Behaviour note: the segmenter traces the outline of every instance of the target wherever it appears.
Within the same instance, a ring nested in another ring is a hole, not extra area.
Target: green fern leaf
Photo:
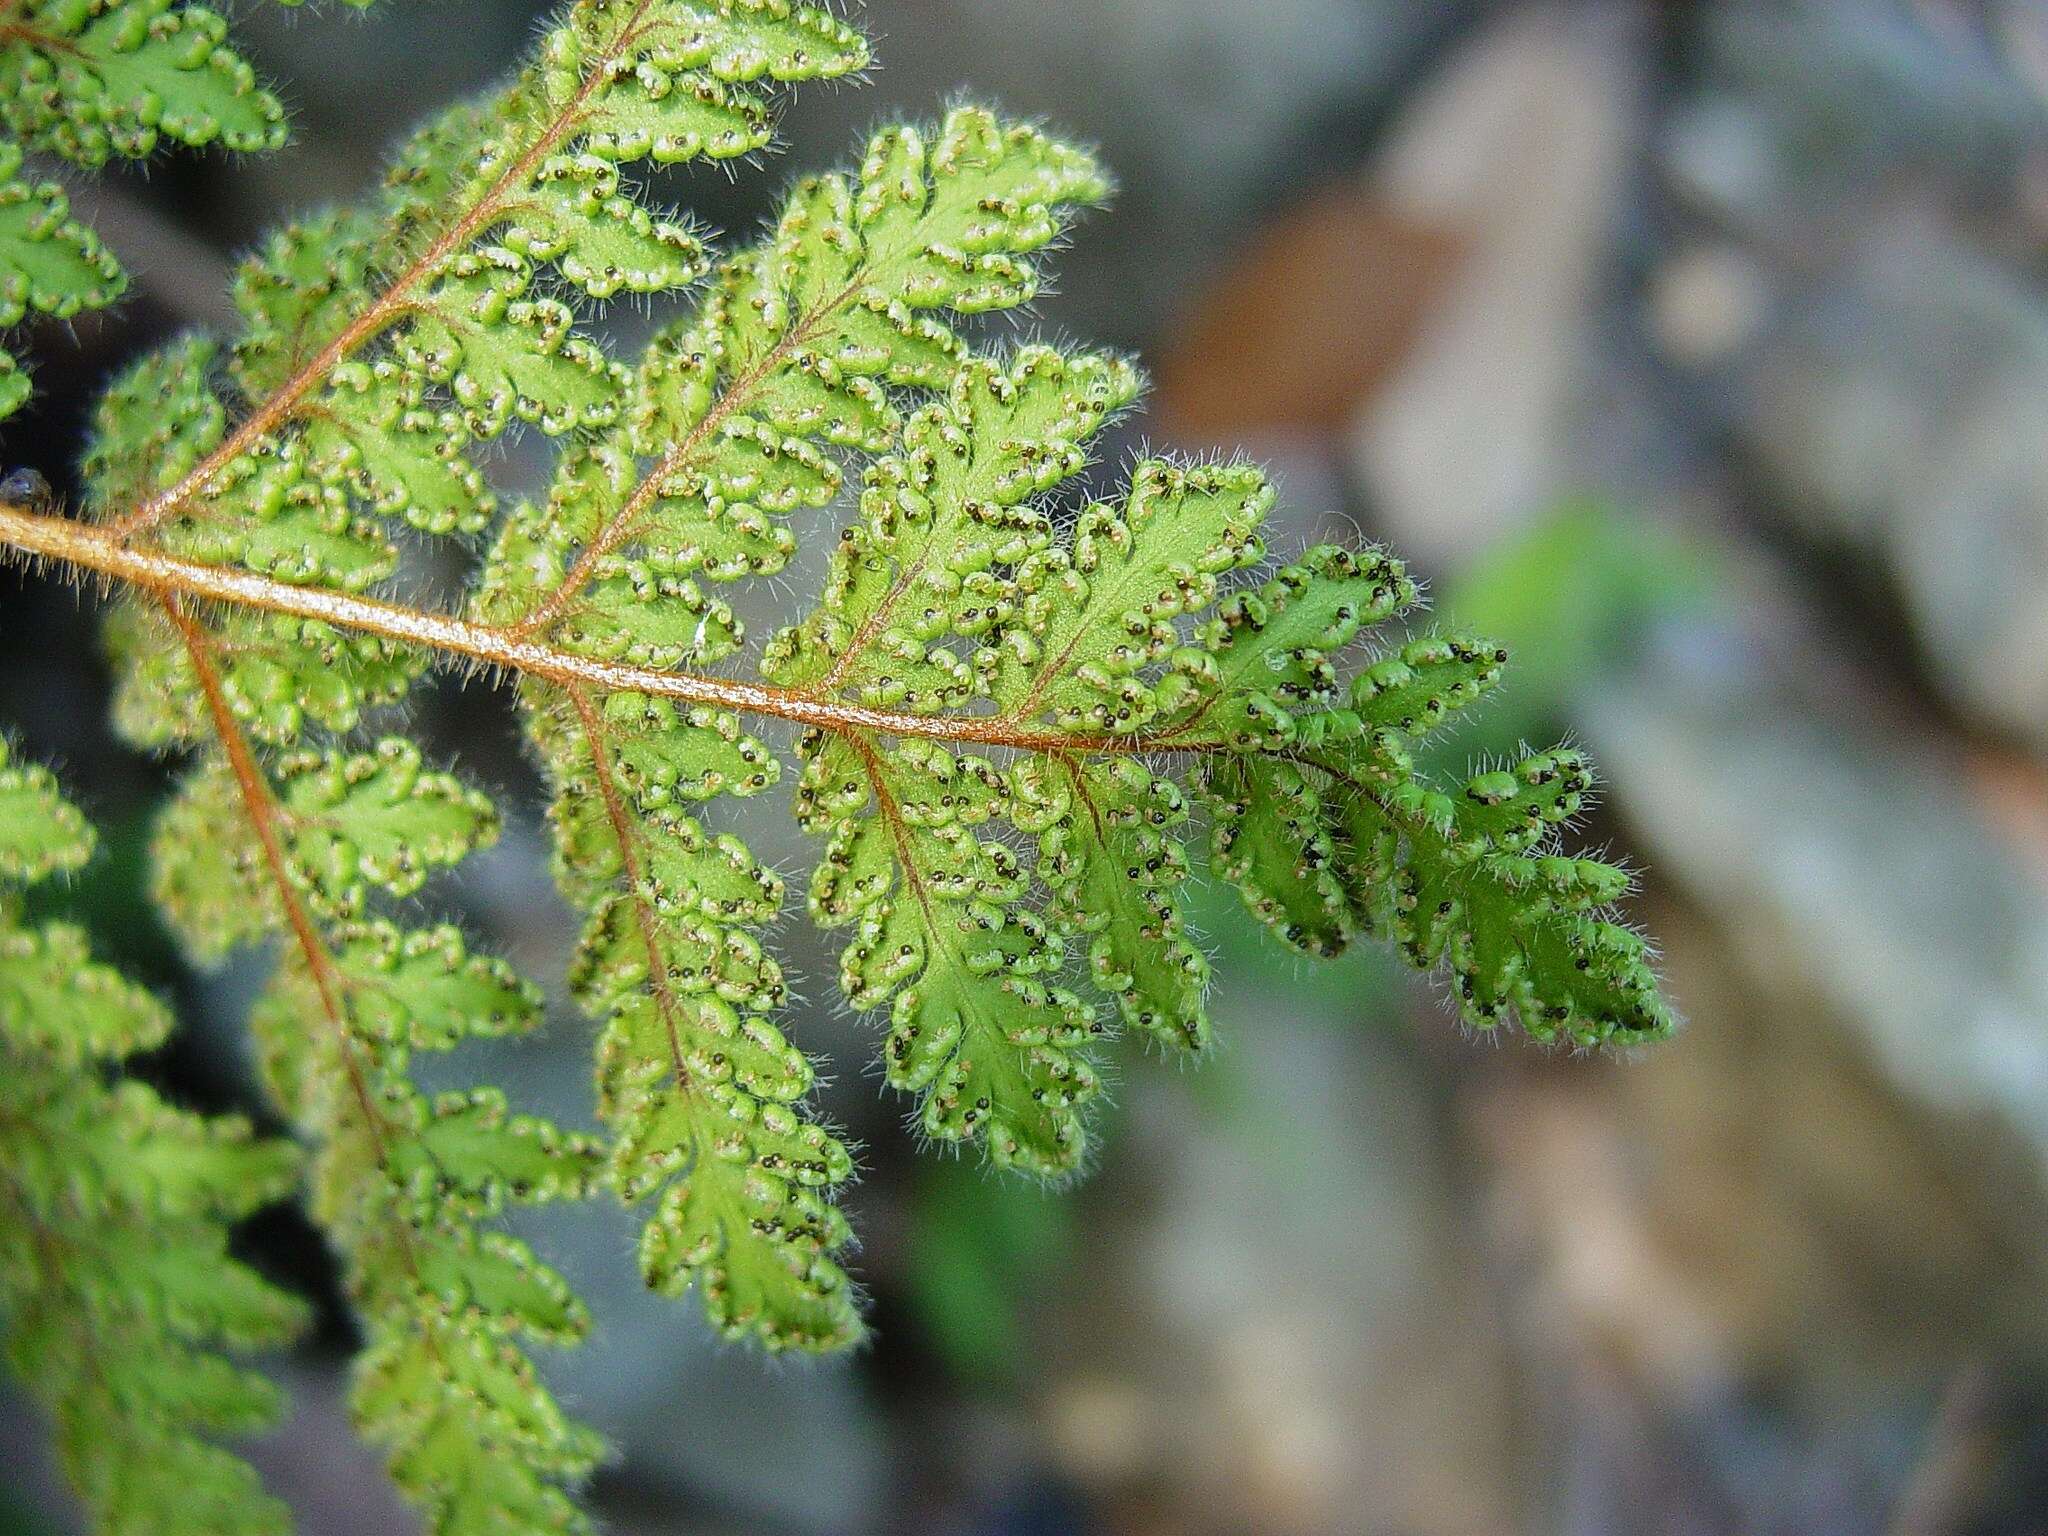
[[[11,353],[0,349],[0,419],[6,418],[26,403],[33,393],[33,387],[27,374]]]
[[[53,775],[34,766],[9,766],[5,745],[0,743],[0,880],[29,885],[77,868],[91,855],[92,835],[83,815],[57,792]]]
[[[885,751],[840,737],[814,737],[805,744],[808,765],[798,800],[800,821],[831,839],[811,892],[811,912],[824,925],[853,924],[856,936],[842,959],[842,985],[857,1007],[874,1007],[894,999],[884,1058],[891,1086],[922,1092],[921,1126],[930,1136],[955,1142],[986,1136],[997,1165],[1046,1174],[1070,1172],[1086,1149],[1079,1111],[1099,1087],[1084,1049],[1102,1028],[1073,993],[1057,985],[1064,955],[1053,931],[1023,904],[1030,878],[1006,844],[979,834],[1008,810],[1011,788],[993,762],[923,742]]]
[[[0,996],[7,1004],[9,1029],[24,1043],[33,1045],[61,1064],[73,1068],[88,1060],[131,1053],[157,1041],[165,1028],[155,1002],[111,971],[91,966],[85,934],[72,926],[58,924],[34,930],[10,931],[0,955]]]
[[[226,430],[226,411],[207,384],[208,371],[219,348],[210,338],[194,334],[182,338],[130,368],[101,396],[82,470],[97,504],[121,505],[176,485],[220,441]]]
[[[314,1211],[342,1251],[370,1338],[358,1370],[357,1412],[366,1434],[390,1448],[394,1474],[442,1530],[491,1529],[517,1509],[565,1530],[584,1527],[560,1483],[584,1476],[601,1451],[596,1439],[555,1408],[516,1341],[574,1343],[588,1319],[564,1282],[521,1242],[481,1225],[511,1204],[586,1196],[602,1159],[594,1142],[510,1111],[492,1089],[426,1099],[406,1073],[411,1051],[450,1048],[471,1037],[520,1033],[539,1021],[539,995],[500,961],[472,954],[452,927],[407,930],[370,913],[377,897],[405,897],[496,834],[490,801],[448,775],[424,770],[417,748],[395,737],[364,753],[293,751],[259,766],[234,721],[211,638],[182,653],[227,750],[189,777],[156,836],[156,896],[197,957],[208,960],[277,932],[289,940],[286,957],[251,1019],[270,1090],[316,1148],[311,1173]],[[515,1472],[492,1465],[513,1433],[527,1461]]]
[[[1066,940],[1083,946],[1091,981],[1117,1008],[1123,1024],[1170,1048],[1201,1052],[1210,1044],[1210,1024],[1203,1002],[1211,972],[1205,952],[1192,938],[1179,896],[1191,870],[1177,831],[1190,818],[1186,798],[1175,783],[1128,758],[1110,762],[1028,757],[1013,769],[1012,818],[1019,830],[1037,838],[1038,870],[1049,891],[1049,914]]]
[[[194,147],[218,143],[237,152],[276,148],[286,139],[283,109],[226,41],[226,23],[208,8],[166,0],[23,0],[11,8],[0,44],[0,125],[23,142],[0,137],[0,326],[17,324],[31,310],[61,317],[112,303],[126,287],[125,273],[92,231],[70,217],[68,201],[57,184],[22,179],[23,144],[95,169],[113,157],[143,158],[165,138]],[[18,409],[31,394],[27,378],[11,355],[0,351],[0,419]]]
[[[334,957],[338,967],[358,984],[351,989],[351,1017],[356,1026],[377,1038],[419,1049],[449,1049],[469,1037],[497,1037],[526,1032],[538,1023],[541,1003],[537,991],[501,959],[469,954],[459,929],[446,925],[407,932],[385,921],[348,924],[335,929]]]
[[[286,131],[282,105],[257,83],[252,69],[226,42],[226,22],[212,10],[171,0],[22,0],[0,48],[0,117],[14,133],[83,165],[100,165],[112,156],[146,157],[164,136],[193,147],[217,143],[236,152],[270,149],[282,144]]]
[[[472,955],[453,928],[405,930],[385,919],[362,917],[374,891],[410,895],[432,868],[454,862],[492,830],[487,803],[446,776],[423,774],[409,745],[391,742],[374,754],[284,757],[259,790],[268,809],[245,813],[223,859],[241,877],[276,858],[286,866],[259,912],[294,942],[251,1018],[270,1090],[316,1145],[310,1179],[314,1212],[340,1249],[368,1332],[353,1402],[365,1435],[389,1448],[394,1477],[441,1531],[500,1529],[519,1510],[564,1531],[586,1528],[561,1484],[582,1478],[602,1451],[596,1437],[561,1414],[519,1342],[574,1343],[589,1321],[565,1283],[522,1242],[482,1225],[512,1204],[585,1197],[601,1157],[596,1144],[533,1117],[513,1114],[493,1089],[423,1097],[407,1074],[411,1051],[450,1049],[469,1037],[521,1033],[539,1021],[539,995],[500,961]],[[201,779],[246,794],[238,773]],[[219,949],[223,936],[201,932],[197,941]]]
[[[613,1131],[611,1182],[625,1200],[659,1196],[642,1238],[640,1266],[650,1287],[677,1295],[697,1283],[713,1323],[727,1336],[752,1338],[771,1349],[835,1347],[860,1335],[852,1285],[834,1257],[851,1235],[826,1193],[851,1174],[851,1156],[829,1133],[800,1115],[814,1071],[765,1016],[785,997],[780,972],[746,930],[772,919],[781,904],[782,884],[735,838],[713,836],[675,806],[726,792],[751,794],[773,782],[777,763],[728,716],[704,709],[680,718],[663,702],[614,694],[600,713],[579,698],[559,716],[535,715],[536,737],[558,787],[553,810],[561,871],[570,898],[595,907],[573,980],[583,1006],[608,1020],[599,1048],[600,1111]]]
[[[1329,711],[1318,717],[1312,736],[1316,741],[1377,731],[1397,733],[1403,738],[1420,738],[1443,724],[1450,715],[1481,698],[1501,680],[1507,652],[1473,636],[1423,637],[1406,644],[1399,652],[1363,670],[1352,684],[1349,711]]]
[[[1505,655],[1475,636],[1375,637],[1416,604],[1416,586],[1385,550],[1320,547],[1268,562],[1269,487],[1248,464],[1138,462],[1122,490],[1077,491],[1104,428],[1142,387],[1124,359],[1039,345],[977,351],[973,317],[1032,299],[1043,254],[1109,183],[1090,155],[975,107],[874,135],[857,170],[798,182],[769,236],[714,265],[689,223],[644,201],[628,165],[746,155],[769,142],[776,84],[857,72],[866,44],[830,12],[785,0],[579,0],[512,86],[441,115],[399,152],[375,197],[280,231],[240,268],[233,344],[188,336],[133,367],[105,396],[87,462],[91,516],[79,523],[0,507],[0,530],[21,548],[134,583],[111,628],[123,730],[194,761],[154,840],[154,894],[199,959],[275,938],[282,958],[251,1020],[267,1085],[312,1148],[311,1208],[336,1245],[365,1324],[355,1411],[438,1532],[583,1529],[569,1491],[602,1451],[542,1387],[525,1346],[574,1341],[588,1321],[559,1275],[493,1223],[511,1204],[609,1189],[646,1209],[638,1262],[651,1289],[698,1293],[716,1330],[776,1350],[842,1348],[863,1333],[840,1196],[856,1160],[810,1105],[818,1069],[778,1022],[790,990],[762,935],[784,910],[784,881],[724,824],[724,802],[778,787],[782,764],[749,715],[797,725],[795,812],[824,848],[806,903],[820,926],[844,931],[840,986],[855,1007],[888,1011],[883,1067],[930,1139],[983,1146],[995,1165],[1057,1179],[1084,1165],[1101,1045],[1121,1028],[1175,1053],[1208,1047],[1210,965],[1181,904],[1205,820],[1208,867],[1290,946],[1320,956],[1370,934],[1448,976],[1468,1022],[1585,1044],[1650,1040],[1672,1027],[1642,940],[1616,919],[1628,872],[1563,851],[1592,772],[1564,747],[1441,786],[1416,768],[1411,747],[1497,683]],[[517,1113],[489,1087],[429,1097],[413,1082],[411,1054],[531,1027],[538,994],[450,927],[402,920],[432,879],[495,835],[490,801],[363,722],[402,700],[432,656],[511,675],[548,788],[558,885],[586,924],[568,982],[597,1027],[600,1143]],[[755,646],[732,584],[769,576],[859,487],[817,605]],[[702,299],[625,367],[577,330],[563,291],[592,301],[676,291],[712,271]],[[400,530],[487,536],[480,577],[453,613],[399,591]],[[525,429],[561,441],[547,491],[500,516],[477,463],[486,443]],[[25,988],[76,958],[60,934],[21,951]]]
[[[280,760],[275,770],[280,803],[290,822],[290,842],[297,868],[318,901],[333,912],[353,915],[363,909],[371,886],[401,898],[415,893],[434,869],[453,866],[477,847],[496,839],[496,811],[489,798],[449,774],[424,772],[418,748],[401,738],[390,738],[365,754],[295,754]]]
[[[465,451],[523,421],[555,435],[610,423],[621,406],[623,373],[573,327],[572,311],[541,291],[550,269],[598,297],[684,286],[705,269],[698,242],[679,224],[641,208],[615,162],[715,157],[760,149],[770,135],[763,82],[844,74],[867,59],[860,35],[822,10],[770,0],[583,0],[545,38],[537,65],[494,101],[457,109],[423,131],[393,164],[382,210],[331,214],[276,236],[239,273],[235,294],[247,325],[225,380],[204,378],[205,358],[169,362],[186,387],[208,397],[230,383],[244,394],[238,424],[163,474],[131,527],[226,522],[228,546],[203,558],[239,557],[261,571],[265,551],[252,533],[286,502],[318,507],[328,532],[370,545],[360,572],[375,567],[375,545],[343,510],[353,499],[434,532],[477,528],[490,511]],[[124,451],[134,435],[117,424],[101,441]]]
[[[701,315],[657,337],[635,376],[630,422],[610,443],[567,459],[549,502],[514,514],[493,555],[480,612],[536,635],[559,629],[566,644],[590,654],[626,655],[614,636],[657,621],[635,615],[651,602],[678,617],[667,643],[675,655],[713,661],[739,641],[737,632],[695,584],[779,572],[793,545],[774,519],[831,501],[842,479],[828,448],[884,448],[898,420],[887,387],[938,385],[948,378],[961,344],[938,316],[1024,303],[1037,289],[1029,255],[1058,236],[1063,207],[1102,198],[1108,185],[1090,160],[1027,129],[1005,129],[984,111],[958,110],[932,143],[904,128],[877,137],[857,184],[836,176],[805,182],[792,197],[771,243],[729,261]],[[707,614],[718,634],[699,635]]]
[[[120,268],[90,229],[70,217],[68,198],[55,183],[32,184],[20,178],[22,152],[18,146],[0,141],[0,263],[0,325],[16,325],[30,310],[63,318],[84,309],[101,307],[118,297],[124,283]]]
[[[312,728],[347,734],[359,725],[365,712],[403,699],[424,669],[426,658],[416,650],[375,635],[350,632],[316,620],[252,613],[232,613],[217,617],[213,627],[221,642],[217,663],[222,694],[232,717],[252,738],[271,746],[288,746]],[[212,729],[192,659],[160,606],[124,601],[109,617],[106,638],[116,666],[115,720],[125,738],[153,749],[204,742]]]
[[[112,303],[126,287],[125,273],[91,230],[70,215],[68,198],[55,182],[32,182],[21,177],[23,155],[19,146],[0,139],[0,326],[14,326],[32,312],[64,318]],[[0,419],[27,400],[28,382],[12,357],[0,351]]]
[[[858,1007],[894,1000],[885,1062],[895,1085],[925,1090],[924,1128],[952,1140],[988,1132],[995,1161],[1057,1174],[1077,1166],[1084,1143],[1077,1112],[1094,1088],[1085,1048],[1105,1024],[1056,984],[1069,966],[1060,939],[1086,939],[1087,970],[1126,1024],[1168,1044],[1203,1045],[1205,966],[1174,900],[1186,864],[1174,829],[1186,816],[1177,788],[1142,767],[1111,773],[1098,754],[1192,754],[1214,827],[1212,865],[1287,942],[1312,954],[1335,954],[1360,930],[1392,932],[1419,965],[1449,964],[1470,1020],[1491,1026],[1515,1009],[1533,1036],[1652,1037],[1669,1027],[1639,944],[1614,925],[1581,915],[1518,865],[1583,804],[1584,770],[1570,753],[1536,756],[1514,773],[1481,775],[1458,803],[1415,782],[1397,745],[1488,686],[1499,659],[1475,642],[1419,642],[1346,688],[1340,662],[1361,631],[1412,605],[1415,587],[1384,552],[1315,548],[1258,587],[1229,588],[1231,574],[1259,563],[1270,492],[1249,467],[1140,464],[1123,503],[1084,508],[1064,533],[1035,497],[1079,469],[1083,432],[1035,433],[1031,400],[1053,401],[1089,368],[1026,348],[1010,364],[964,363],[949,401],[906,419],[903,454],[875,462],[860,524],[845,536],[819,612],[770,646],[767,665],[776,681],[871,706],[966,716],[961,733],[1021,752],[1007,779],[982,759],[864,740],[857,724],[811,740],[799,814],[832,841],[812,894],[819,920],[858,924],[844,983]],[[1020,868],[1006,841],[975,829],[1002,821],[1039,839],[1036,872]],[[1441,923],[1414,919],[1416,902],[1444,908]],[[1095,414],[1122,400],[1114,388],[1095,398]],[[1361,756],[1370,716],[1385,722]]]
[[[0,1312],[8,1361],[56,1418],[59,1457],[101,1531],[189,1536],[226,1530],[281,1534],[288,1526],[282,1506],[262,1491],[252,1469],[213,1440],[262,1428],[277,1416],[277,1395],[267,1382],[218,1353],[277,1345],[303,1325],[304,1308],[227,1255],[227,1223],[288,1192],[299,1161],[289,1144],[257,1141],[239,1118],[203,1118],[170,1106],[140,1082],[107,1080],[112,1064],[165,1038],[171,1018],[148,993],[91,958],[82,932],[65,924],[25,926],[14,889],[0,889]],[[0,744],[0,879],[13,888],[80,866],[93,846],[90,830],[43,769],[11,765]]]

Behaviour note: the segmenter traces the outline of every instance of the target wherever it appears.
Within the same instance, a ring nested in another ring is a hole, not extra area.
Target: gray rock
[[[1127,1139],[1103,1170],[1100,1196],[1118,1215],[1113,1238],[1092,1248],[1079,1292],[1084,1306],[1063,1328],[1070,1345],[1046,1384],[1044,1435],[1064,1472],[1108,1495],[1147,1489],[1168,1528],[1313,1533],[1369,1528],[1429,1535],[1509,1528],[1515,1503],[1507,1468],[1509,1372],[1500,1331],[1485,1321],[1490,1303],[1482,1257],[1463,1218],[1425,1059],[1393,1019],[1414,997],[1394,970],[1366,952],[1318,980],[1272,958],[1265,987],[1226,924],[1218,926],[1240,986],[1216,997],[1221,1055],[1178,1083],[1145,1061],[1119,1086],[1128,1103]]]
[[[2048,151],[2048,98],[2026,74],[2031,32],[2016,12],[2000,27],[1945,26],[1934,11],[1738,2],[1708,12],[1702,89],[1668,123],[1659,160],[1668,185],[1724,252],[1747,252],[1753,289],[1768,295],[1769,314],[1737,355],[1702,355],[1660,309],[1683,278],[1682,252],[1652,282],[1652,330],[1669,359],[1707,386],[1700,399],[1768,483],[1767,507],[1812,541],[1846,552],[1874,594],[1895,594],[1936,682],[1965,711],[1993,728],[2048,742],[2048,672],[2037,660],[2048,646],[2048,292],[2029,274],[2031,186]]]
[[[1637,117],[1644,39],[1621,7],[1537,7],[1507,11],[1453,60],[1403,116],[1373,175],[1391,210],[1422,225],[1455,231],[1466,243],[1464,256],[1401,365],[1366,404],[1348,438],[1352,462],[1389,539],[1406,557],[1439,570],[1531,519],[1581,484],[1572,433],[1586,388],[1587,340]]]
[[[1735,383],[1735,428],[1779,491],[1782,510],[1809,536],[1864,552],[1885,569],[1941,682],[1967,710],[1990,724],[2048,740],[2048,527],[2048,298],[1933,226],[1911,223],[1885,231],[1843,269],[1809,284]]]
[[[1996,29],[1941,24],[1930,7],[1848,6],[1803,0],[1734,0],[1704,9],[1700,74],[1707,86],[1677,117],[1665,135],[1664,168],[1684,196],[1778,242],[1814,239],[1868,222],[1872,200],[1907,178],[1937,180],[1955,192],[1993,196],[2020,175],[2023,157],[2048,135],[2048,103],[2000,51]],[[2016,56],[2024,45],[2016,22],[2005,41]]]
[[[1796,669],[1766,666],[1723,642],[1647,653],[1636,672],[1601,684],[1583,703],[1585,729],[1655,873],[1700,901],[1724,929],[1748,972],[1788,1001],[1787,1028],[1799,1028],[1798,999],[1812,999],[1853,1032],[1880,1074],[1936,1140],[1978,1149],[1989,1219],[2000,1221],[2013,1251],[2048,1266],[2039,1214],[2048,1160],[2048,895],[1928,752],[1801,679]]]

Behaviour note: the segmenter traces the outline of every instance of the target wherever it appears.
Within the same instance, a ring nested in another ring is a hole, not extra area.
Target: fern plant
[[[1672,1027],[1641,938],[1613,916],[1629,875],[1557,843],[1592,789],[1583,757],[1560,748],[1445,786],[1418,774],[1410,745],[1497,684],[1505,654],[1477,637],[1429,633],[1369,649],[1368,632],[1415,610],[1416,585],[1384,549],[1267,549],[1271,489],[1251,464],[1146,459],[1100,501],[1080,488],[1102,429],[1140,396],[1137,368],[1114,355],[988,341],[975,317],[1031,302],[1043,256],[1110,184],[1089,153],[975,106],[876,134],[853,169],[799,181],[763,239],[716,258],[688,222],[634,189],[634,166],[754,155],[769,144],[778,90],[862,71],[868,45],[846,19],[790,0],[577,0],[514,82],[429,124],[396,154],[379,192],[281,229],[236,274],[237,337],[184,336],[118,378],[99,407],[80,515],[0,506],[5,545],[120,589],[109,620],[121,730],[190,764],[154,839],[154,895],[198,960],[274,940],[278,963],[250,1019],[269,1091],[307,1149],[307,1202],[342,1258],[366,1337],[353,1396],[358,1419],[437,1532],[581,1529],[571,1490],[602,1450],[548,1395],[525,1348],[576,1339],[588,1320],[558,1274],[493,1222],[510,1203],[610,1192],[645,1211],[638,1260],[649,1287],[698,1295],[717,1329],[774,1351],[845,1348],[864,1328],[838,1196],[855,1160],[810,1107],[815,1065],[784,1030],[788,989],[763,933],[790,901],[781,879],[723,825],[718,802],[787,788],[819,851],[807,909],[843,937],[843,994],[881,1019],[884,1072],[931,1140],[978,1145],[995,1166],[1059,1180],[1083,1166],[1102,1043],[1123,1030],[1172,1055],[1206,1049],[1209,964],[1181,906],[1203,824],[1208,864],[1289,947],[1320,957],[1368,934],[1445,975],[1468,1022],[1586,1046],[1651,1041]],[[411,1055],[535,1022],[535,987],[419,911],[424,884],[493,836],[491,801],[423,760],[398,706],[436,663],[510,680],[550,789],[558,882],[587,925],[568,982],[595,1025],[600,1138],[517,1114],[493,1088],[427,1097],[412,1082]],[[756,643],[724,593],[776,576],[835,513],[842,527],[816,604]],[[635,359],[614,359],[586,326],[605,301],[702,286]],[[516,428],[560,443],[546,491],[500,511],[481,450]],[[464,540],[478,573],[458,606],[422,603],[401,554],[418,537]],[[112,1459],[83,1469],[88,1491],[130,1478]],[[113,1120],[103,1135],[148,1144],[157,1126]],[[72,1413],[112,1410],[52,1376]]]

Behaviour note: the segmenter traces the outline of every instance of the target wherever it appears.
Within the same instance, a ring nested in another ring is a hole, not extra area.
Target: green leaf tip
[[[71,216],[68,197],[56,182],[23,176],[25,148],[95,170],[113,158],[147,158],[166,140],[194,148],[217,145],[236,151],[275,150],[287,137],[284,108],[227,40],[227,23],[212,9],[175,0],[21,0],[10,9],[0,46],[0,183],[0,326],[16,325],[32,312],[62,319],[113,303],[126,290],[127,274],[90,228]],[[0,350],[0,420],[22,407],[32,392],[27,376],[10,354]]]
[[[6,740],[0,737],[0,880],[31,885],[55,874],[74,871],[89,859],[95,842],[92,830],[79,810],[60,794],[54,774],[39,765],[12,762]]]
[[[127,279],[122,267],[91,229],[71,215],[69,199],[57,182],[31,180],[23,176],[23,152],[19,145],[0,138],[0,326],[15,326],[33,313],[62,319],[110,304],[124,292]],[[28,378],[11,355],[0,351],[0,419],[11,414],[30,397]]]

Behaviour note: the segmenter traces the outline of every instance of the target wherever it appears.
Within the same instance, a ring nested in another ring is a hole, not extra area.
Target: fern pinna
[[[282,230],[238,274],[239,338],[184,337],[119,379],[100,409],[84,517],[0,508],[7,545],[116,582],[121,728],[193,763],[156,836],[156,896],[199,958],[275,937],[280,961],[251,1022],[271,1092],[311,1152],[310,1204],[344,1259],[366,1332],[355,1409],[437,1531],[579,1529],[569,1490],[601,1450],[546,1394],[524,1345],[574,1339],[586,1318],[557,1275],[491,1221],[510,1203],[609,1189],[646,1209],[638,1260],[650,1287],[698,1293],[718,1329],[774,1350],[842,1348],[863,1331],[838,1205],[853,1155],[808,1108],[814,1065],[783,1031],[787,987],[761,933],[785,906],[784,882],[718,821],[714,802],[777,788],[784,756],[756,731],[794,725],[794,810],[820,847],[809,912],[845,935],[840,984],[855,1007],[887,1012],[884,1067],[930,1138],[981,1145],[997,1166],[1057,1179],[1083,1164],[1100,1045],[1119,1029],[1175,1054],[1207,1046],[1209,963],[1181,907],[1195,825],[1207,822],[1207,863],[1288,946],[1326,956],[1366,933],[1445,973],[1469,1022],[1584,1045],[1652,1040],[1671,1028],[1640,938],[1612,918],[1628,875],[1556,844],[1591,789],[1585,760],[1560,749],[1445,787],[1418,773],[1410,745],[1497,683],[1505,655],[1477,637],[1430,633],[1370,653],[1360,636],[1414,609],[1416,586],[1385,550],[1320,547],[1276,558],[1262,536],[1273,494],[1251,465],[1144,460],[1106,501],[1078,490],[1101,431],[1142,389],[1125,358],[979,340],[973,317],[1031,301],[1042,255],[1109,184],[1089,154],[974,106],[876,134],[855,170],[799,182],[767,235],[715,263],[690,225],[635,193],[631,165],[750,155],[768,144],[779,85],[858,73],[869,54],[847,21],[786,0],[580,0],[512,86],[431,123],[395,157],[380,194]],[[437,659],[511,678],[548,781],[560,885],[588,922],[569,983],[596,1024],[601,1141],[517,1114],[490,1088],[428,1098],[410,1080],[410,1054],[532,1024],[535,989],[415,910],[424,881],[491,837],[493,807],[382,723]],[[755,645],[723,591],[785,571],[800,539],[849,506],[816,607]],[[400,544],[417,534],[479,540],[480,574],[459,612],[407,598]],[[477,452],[519,422],[561,442],[551,486],[500,515]],[[603,300],[684,290],[704,279],[701,296],[627,365],[581,326]]]
[[[68,195],[57,181],[26,173],[25,152],[58,157],[94,170],[114,158],[137,159],[151,155],[163,141],[244,151],[275,149],[286,139],[285,110],[228,41],[218,12],[172,0],[0,0],[0,326],[14,326],[32,312],[64,319],[119,298],[129,281],[118,259],[91,228],[72,215]],[[11,353],[0,349],[0,418],[17,411],[30,395],[28,378]]]
[[[70,924],[33,922],[24,912],[25,887],[77,869],[93,851],[92,831],[43,769],[12,762],[0,742],[0,1232],[0,1312],[9,1362],[56,1417],[59,1456],[101,1528],[118,1531],[270,1533],[289,1529],[283,1507],[264,1495],[252,1469],[208,1438],[263,1427],[276,1416],[276,1393],[262,1377],[231,1363],[217,1347],[251,1348],[288,1339],[302,1323],[303,1306],[227,1255],[228,1223],[291,1190],[299,1161],[290,1143],[256,1139],[241,1119],[201,1117],[173,1107],[141,1082],[110,1079],[111,1064],[161,1043],[173,1021],[161,1002],[91,956],[84,932]]]

